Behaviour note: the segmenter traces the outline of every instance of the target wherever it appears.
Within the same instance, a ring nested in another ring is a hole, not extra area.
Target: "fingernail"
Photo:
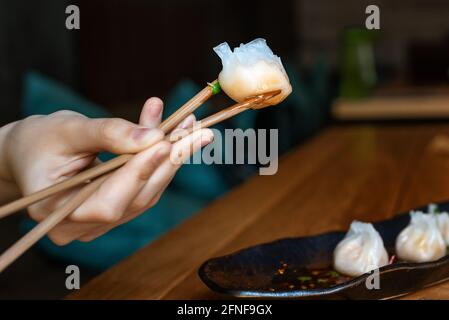
[[[132,137],[134,140],[140,144],[148,145],[156,142],[162,139],[163,135],[162,131],[158,130],[159,129],[141,128],[135,128],[133,132]]]
[[[207,132],[203,132],[199,138],[200,140],[201,138],[201,147],[203,147],[209,144],[213,141],[214,137],[213,133],[209,132],[211,131],[205,131]]]
[[[195,120],[195,116],[194,115],[190,115],[185,119],[184,119],[180,126],[181,129],[185,129],[189,128],[193,124]]]
[[[189,134],[189,131],[185,129],[179,128],[178,129],[174,129],[169,135],[169,141],[172,142],[178,141]]]
[[[150,108],[149,113],[151,117],[157,117],[161,114],[162,110],[162,105],[160,104],[156,104],[154,105]]]

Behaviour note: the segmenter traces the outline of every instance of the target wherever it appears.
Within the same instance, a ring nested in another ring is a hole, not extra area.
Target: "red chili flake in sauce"
[[[394,263],[396,260],[396,255],[392,255],[390,258],[389,263],[390,264]]]

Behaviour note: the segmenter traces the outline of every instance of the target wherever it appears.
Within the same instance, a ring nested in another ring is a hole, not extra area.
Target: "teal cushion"
[[[109,117],[111,116],[106,110],[97,105],[88,101],[70,89],[57,82],[52,80],[45,76],[36,72],[30,72],[25,76],[24,85],[24,93],[22,101],[22,115],[27,116],[37,114],[41,114],[46,115],[61,110],[71,110],[85,115],[92,118]]]

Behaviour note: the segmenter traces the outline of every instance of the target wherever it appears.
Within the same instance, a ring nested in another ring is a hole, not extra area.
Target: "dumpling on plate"
[[[235,101],[240,102],[251,96],[280,89],[282,92],[268,101],[268,105],[275,105],[281,102],[292,92],[292,88],[280,58],[273,53],[266,43],[266,39],[258,38],[246,44],[242,44],[233,50],[229,47],[228,43],[224,42],[213,49],[221,59],[223,68],[219,75],[218,79],[221,87],[225,93]]]
[[[411,262],[426,262],[438,260],[446,255],[446,246],[438,226],[436,214],[426,214],[422,212],[412,212],[410,213],[411,219],[409,225],[399,234],[396,240],[396,253],[400,259]]]
[[[435,215],[435,216],[439,230],[442,236],[446,246],[449,246],[449,215],[447,212],[443,212]]]
[[[449,246],[449,214],[446,212],[440,212],[438,206],[435,204],[429,204],[428,207],[428,213],[431,214],[435,214],[436,222],[437,220],[437,225],[439,229],[444,241],[445,241],[446,246]]]
[[[379,268],[388,264],[389,261],[387,252],[380,234],[376,231],[372,224],[357,221],[353,221],[348,232],[343,239],[337,246],[334,251],[334,269],[340,273],[352,276],[358,276]]]

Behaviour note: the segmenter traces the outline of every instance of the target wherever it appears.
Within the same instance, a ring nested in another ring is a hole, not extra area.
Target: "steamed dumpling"
[[[435,220],[436,218],[438,228],[445,242],[446,246],[449,246],[449,214],[446,212],[439,212],[438,207],[436,204],[429,204],[428,207],[428,213],[431,214],[435,214]]]
[[[337,246],[334,251],[334,269],[341,273],[352,276],[358,276],[379,268],[388,264],[388,254],[384,246],[383,240],[372,224],[355,221],[351,223],[350,229],[342,241]]]
[[[442,236],[446,246],[449,246],[449,215],[447,212],[443,212],[443,213],[436,214],[435,216],[439,230]]]
[[[223,91],[235,101],[240,102],[251,96],[266,92],[280,89],[281,93],[268,101],[271,106],[279,103],[285,99],[292,91],[288,76],[285,71],[280,58],[273,53],[266,43],[266,39],[256,39],[246,44],[242,44],[233,51],[226,42],[215,47],[214,50],[221,59],[223,68],[219,75],[218,80]]]
[[[426,262],[438,260],[446,254],[446,246],[437,224],[436,214],[425,214],[422,212],[410,212],[411,219],[409,225],[399,234],[396,240],[396,253],[400,259],[411,262]]]

